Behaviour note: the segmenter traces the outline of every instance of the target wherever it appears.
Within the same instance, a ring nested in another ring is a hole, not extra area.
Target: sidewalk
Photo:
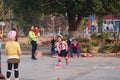
[[[30,55],[23,55],[21,59],[20,68],[19,66],[20,72],[20,80],[59,80],[57,79],[59,76],[60,80],[120,80],[119,73],[120,75],[120,70],[118,66],[120,66],[120,60],[119,58],[111,57],[99,57],[83,58],[81,57],[77,59],[71,58],[69,59],[69,63],[70,63],[68,67],[65,65],[65,62],[63,58],[62,61],[62,68],[60,69],[56,69],[54,68],[56,63],[57,63],[57,59],[55,58],[51,58],[48,56],[46,56],[38,57],[38,60],[31,60]],[[7,66],[6,60],[7,58],[6,56],[2,55],[2,73],[5,74],[6,74]],[[13,73],[12,75],[12,79],[10,80],[14,80],[13,77]]]

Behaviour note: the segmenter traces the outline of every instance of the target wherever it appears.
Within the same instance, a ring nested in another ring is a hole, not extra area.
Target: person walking
[[[10,80],[11,75],[12,71],[12,66],[14,66],[14,74],[15,80],[19,80],[19,71],[18,66],[19,68],[20,57],[22,53],[19,43],[15,41],[16,37],[16,32],[12,30],[12,31],[9,32],[7,36],[9,40],[6,44],[5,47],[5,55],[9,56],[8,57],[7,62],[8,67],[7,65],[8,69],[7,67],[6,78],[6,80]]]
[[[67,67],[68,65],[68,45],[66,41],[64,39],[63,41],[63,36],[62,35],[58,35],[57,37],[58,41],[57,40],[56,46],[58,53],[58,62],[55,67],[56,68],[61,68],[61,58],[64,57],[66,62]]]
[[[36,56],[35,55],[37,48],[37,37],[34,32],[34,26],[31,26],[28,34],[29,38],[29,43],[30,43],[32,47],[32,52],[31,50],[32,54],[31,59],[36,60],[37,60]]]

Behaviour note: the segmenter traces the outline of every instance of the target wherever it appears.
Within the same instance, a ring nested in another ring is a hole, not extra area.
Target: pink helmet
[[[16,35],[16,31],[12,31],[14,30],[10,31],[9,31],[7,35],[7,38],[10,40],[15,40]]]

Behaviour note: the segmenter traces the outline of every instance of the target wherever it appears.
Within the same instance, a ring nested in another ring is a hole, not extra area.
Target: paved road
[[[71,58],[69,60],[70,64],[69,67],[66,67],[64,59],[62,61],[62,69],[55,69],[54,67],[57,62],[57,60],[56,58],[52,58],[52,59],[47,56],[38,57],[38,60],[34,61],[30,59],[30,55],[23,55],[21,59],[20,68],[20,80],[57,80],[58,77],[60,77],[60,80],[120,80],[120,69],[117,68],[118,65],[120,65],[120,58],[110,57],[102,57],[84,58],[75,59]],[[5,74],[6,72],[7,65],[6,62],[7,57],[2,55],[2,73]],[[13,78],[13,74],[12,76],[12,80],[14,80]]]

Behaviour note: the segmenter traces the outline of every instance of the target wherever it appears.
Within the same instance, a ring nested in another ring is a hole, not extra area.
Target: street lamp
[[[5,78],[3,74],[1,72],[1,54],[2,42],[2,37],[0,40],[0,79],[3,79],[4,80]],[[0,24],[2,28],[2,35],[3,33],[3,27],[5,24],[5,22],[0,22]]]

